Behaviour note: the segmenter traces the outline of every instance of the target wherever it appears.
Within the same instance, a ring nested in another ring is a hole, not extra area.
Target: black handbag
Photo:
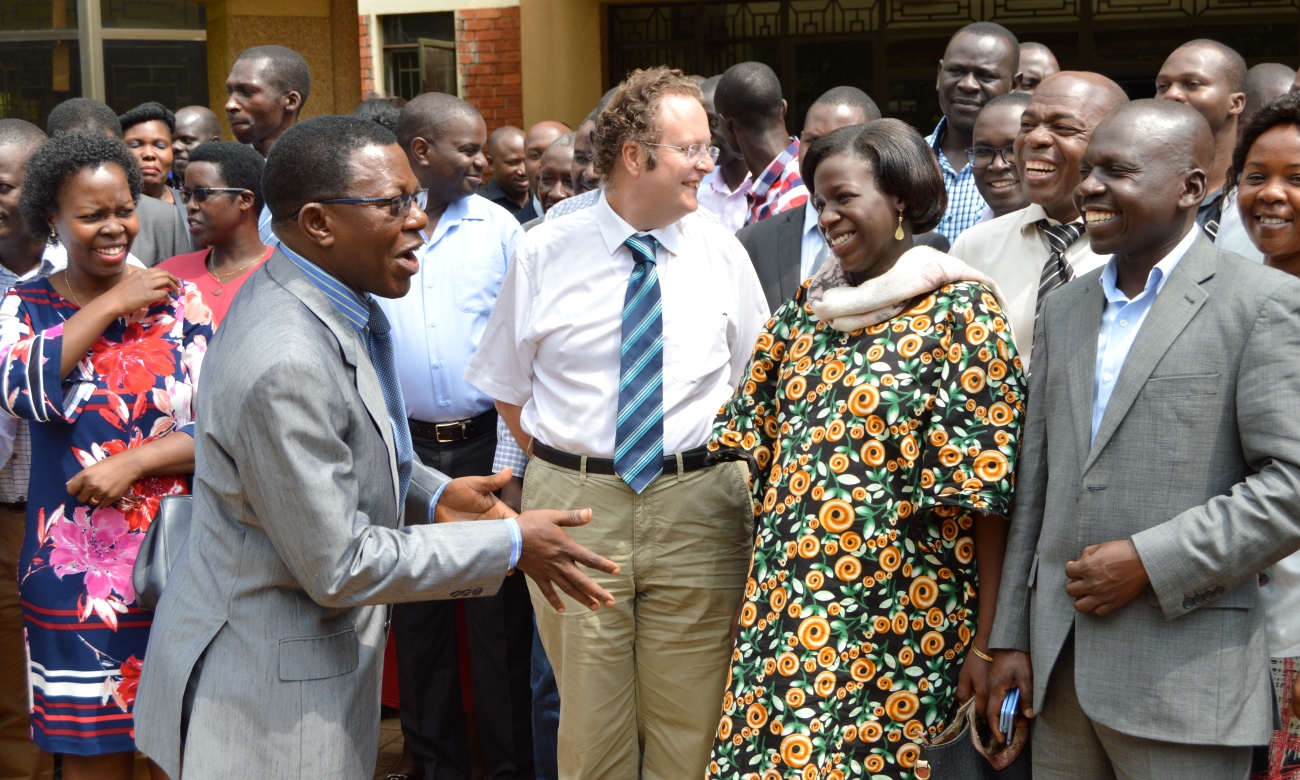
[[[1018,726],[1009,745],[1003,745],[995,740],[987,726],[976,712],[973,697],[960,707],[953,723],[925,747],[915,769],[915,776],[920,780],[1032,780],[1032,762],[1029,741],[1029,727],[1025,725]]]
[[[192,510],[192,497],[188,495],[167,495],[160,500],[160,508],[146,532],[138,552],[133,572],[133,585],[136,592],[136,606],[146,609],[156,609],[167,580],[168,574],[187,538],[190,530]]]

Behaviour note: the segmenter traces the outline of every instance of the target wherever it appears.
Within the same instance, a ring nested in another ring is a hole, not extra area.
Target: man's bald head
[[[398,121],[396,133],[399,143],[406,148],[417,136],[432,142],[439,140],[451,125],[462,120],[481,121],[481,116],[474,106],[456,96],[443,93],[428,92],[417,96],[404,106]]]
[[[4,152],[25,159],[47,140],[47,136],[39,127],[24,120],[13,118],[0,119],[0,147]]]
[[[490,134],[488,143],[489,155],[495,157],[507,146],[522,145],[525,134],[523,130],[514,126],[507,125],[498,128]]]
[[[1150,157],[1143,153],[1145,159],[1186,169],[1198,167],[1208,171],[1215,158],[1213,136],[1208,123],[1201,114],[1191,106],[1174,101],[1142,99],[1118,107],[1105,118],[1094,135],[1099,134],[1104,127],[1107,133],[1120,133],[1132,148],[1152,153]]]
[[[218,116],[209,107],[193,105],[181,108],[175,113],[176,127],[176,133],[181,134],[184,130],[196,137],[202,138],[206,141],[220,140],[221,126]]]
[[[542,157],[546,151],[557,139],[571,132],[571,128],[561,122],[550,120],[546,120],[536,123],[530,127],[524,137],[525,168],[530,188],[536,193]]]
[[[1239,120],[1239,126],[1244,128],[1262,107],[1290,91],[1297,74],[1295,70],[1282,63],[1259,63],[1247,70],[1245,82],[1245,107]]]
[[[1019,45],[1019,68],[1014,80],[1013,91],[1032,93],[1043,80],[1050,76],[1060,72],[1060,66],[1054,54],[1046,45],[1035,42],[1024,42]]]

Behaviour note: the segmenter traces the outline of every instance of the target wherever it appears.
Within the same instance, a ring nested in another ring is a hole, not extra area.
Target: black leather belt
[[[473,440],[496,432],[497,412],[491,409],[470,419],[438,423],[430,423],[409,419],[409,427],[413,436],[430,439],[440,444],[447,444]]]
[[[574,471],[581,471],[583,456],[576,455],[560,451],[534,440],[532,448],[533,455],[551,464]],[[680,453],[683,471],[689,472],[713,465],[706,447],[702,446]],[[586,471],[593,474],[608,475],[616,475],[614,460],[594,457],[586,457]],[[678,466],[675,454],[663,457],[663,473],[676,473]]]
[[[18,513],[25,513],[27,508],[27,500],[20,500],[22,501],[8,502],[0,502],[0,509],[11,512]]]

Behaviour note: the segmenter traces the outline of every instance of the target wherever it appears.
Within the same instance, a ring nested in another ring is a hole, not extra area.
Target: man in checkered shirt
[[[1019,42],[1009,30],[995,23],[980,22],[965,26],[951,38],[939,67],[936,86],[939,102],[944,115],[927,141],[937,156],[948,197],[948,208],[936,231],[954,243],[961,233],[976,222],[986,206],[976,187],[974,172],[968,161],[967,151],[972,145],[972,135],[976,119],[983,105],[994,98],[1010,91],[1019,64]]]

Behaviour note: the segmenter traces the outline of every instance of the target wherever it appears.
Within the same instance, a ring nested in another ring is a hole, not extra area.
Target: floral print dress
[[[890,321],[848,334],[817,320],[806,305],[808,284],[777,311],[757,344],[745,383],[720,413],[710,448],[746,458],[755,468],[756,541],[722,714],[706,777],[751,780],[910,778],[923,741],[944,729],[955,711],[958,675],[976,626],[977,594],[973,531],[977,511],[1008,516],[1026,387],[1007,321],[993,294],[976,282],[959,282],[939,288]]]
[[[132,573],[138,549],[164,495],[188,493],[188,480],[182,476],[151,476],[136,482],[116,505],[96,507],[80,503],[66,491],[66,482],[84,468],[107,457],[178,431],[193,435],[192,408],[202,359],[211,333],[211,316],[192,284],[150,308],[114,322],[64,380],[60,374],[63,323],[78,310],[45,280],[17,287],[0,299],[0,381],[4,382],[0,410],[30,421],[32,460],[25,538],[19,563],[19,582],[30,669],[33,739],[46,752],[94,755],[134,750],[132,709],[153,613],[136,607]]]

